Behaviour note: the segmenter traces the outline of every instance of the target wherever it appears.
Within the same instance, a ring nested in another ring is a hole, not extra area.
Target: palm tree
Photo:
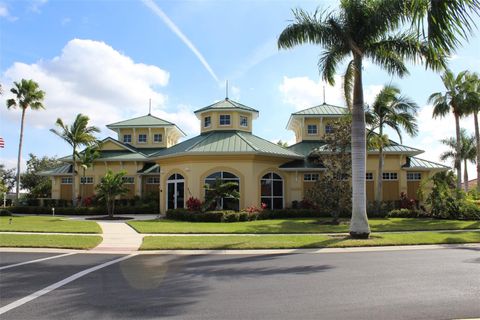
[[[460,154],[457,155],[457,142],[458,140],[452,137],[445,139],[440,140],[442,143],[450,148],[450,150],[444,152],[440,155],[440,159],[443,161],[450,159],[454,159],[454,163],[458,159],[464,162],[464,188],[467,193],[468,191],[468,177],[467,162],[476,163],[476,156],[477,152],[475,140],[475,136],[471,135],[471,136],[468,135],[465,129],[461,129],[460,133],[460,137],[461,145]]]
[[[86,170],[91,167],[92,167],[93,163],[96,159],[100,157],[100,153],[98,151],[98,145],[95,145],[91,146],[87,146],[85,150],[81,153],[77,153],[79,160],[80,165],[83,169],[83,173],[82,177],[84,181],[81,185],[81,198],[83,202],[84,200],[85,185],[86,174]]]
[[[18,152],[16,178],[16,192],[15,199],[17,203],[19,199],[20,175],[21,156],[23,141],[23,137],[25,117],[26,110],[29,108],[33,110],[45,109],[43,102],[45,96],[45,92],[39,89],[39,85],[35,81],[23,79],[19,82],[14,82],[14,87],[10,90],[16,97],[7,100],[7,109],[19,107],[22,110]]]
[[[468,113],[474,116],[475,136],[477,153],[476,157],[477,185],[477,191],[480,192],[480,135],[478,118],[478,114],[480,110],[480,76],[476,73],[471,73],[467,72],[465,76],[464,88],[466,95],[466,108]]]
[[[126,174],[125,170],[114,174],[111,170],[108,170],[105,175],[100,182],[96,187],[98,198],[106,202],[108,216],[112,219],[114,214],[115,208],[115,198],[124,194],[128,192],[128,188],[124,186],[125,181],[123,179]]]
[[[88,116],[82,114],[78,114],[74,122],[70,126],[65,124],[60,118],[57,119],[56,124],[60,131],[51,128],[50,131],[57,135],[69,144],[72,148],[72,203],[74,207],[77,201],[75,178],[76,174],[76,170],[77,147],[82,146],[90,146],[96,143],[97,140],[93,134],[101,131],[96,126],[88,126],[89,118]]]
[[[409,31],[394,33],[398,31],[405,19],[405,6],[404,1],[381,0],[377,1],[357,0],[345,0],[340,3],[340,12],[321,12],[317,11],[311,15],[300,9],[294,11],[294,22],[284,29],[278,39],[278,45],[280,49],[288,49],[298,45],[308,43],[320,45],[326,49],[319,58],[318,67],[323,79],[334,85],[334,76],[340,63],[348,58],[344,81],[344,89],[347,103],[352,109],[352,203],[352,216],[350,226],[350,233],[352,237],[368,237],[370,232],[366,210],[366,190],[365,186],[366,166],[366,129],[363,90],[362,68],[364,59],[369,59],[391,74],[402,76],[409,74],[404,61],[409,60],[414,62],[429,57],[429,47],[424,43],[419,41],[416,33]],[[428,61],[432,68],[439,69],[445,64],[442,55]]]
[[[453,113],[455,121],[456,137],[456,153],[457,157],[454,163],[454,166],[457,172],[457,188],[461,190],[461,160],[459,156],[461,152],[461,137],[460,118],[467,113],[464,92],[464,79],[467,71],[460,72],[456,77],[450,70],[446,70],[441,78],[446,90],[445,92],[437,92],[432,94],[428,99],[428,103],[432,103],[434,108],[433,113],[433,118],[444,117],[451,111]]]
[[[371,128],[369,135],[375,134],[374,131],[378,129],[378,134],[381,139],[375,139],[379,152],[377,187],[375,198],[378,211],[382,200],[382,192],[384,161],[384,155],[383,150],[385,146],[385,142],[384,132],[384,128],[392,128],[396,133],[402,143],[402,129],[410,136],[415,136],[418,132],[417,122],[415,117],[418,109],[418,105],[407,97],[400,95],[400,89],[392,85],[386,85],[375,98],[371,110],[367,110],[367,121]]]

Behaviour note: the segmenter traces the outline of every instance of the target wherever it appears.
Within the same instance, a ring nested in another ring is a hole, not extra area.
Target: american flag
[[[5,142],[4,144],[4,140],[1,136],[0,139],[0,148],[4,148]]]

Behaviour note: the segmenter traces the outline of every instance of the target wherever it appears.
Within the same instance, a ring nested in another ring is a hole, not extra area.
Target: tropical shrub
[[[465,200],[467,201],[463,201],[461,206],[460,207],[459,215],[461,219],[468,220],[480,220],[480,208],[478,204],[472,202]]]
[[[123,171],[115,173],[110,170],[108,170],[105,175],[100,182],[96,187],[97,195],[100,200],[105,202],[107,209],[108,216],[113,217],[115,210],[115,198],[124,194],[128,192],[128,189],[124,186],[124,182],[123,178],[127,172]]]
[[[202,201],[199,199],[194,197],[190,197],[186,202],[187,209],[191,211],[202,211]]]

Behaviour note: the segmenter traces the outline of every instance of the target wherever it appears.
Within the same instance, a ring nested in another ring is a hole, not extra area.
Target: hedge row
[[[55,209],[55,215],[107,215],[107,210],[103,207],[59,207]],[[152,206],[121,206],[115,208],[115,215],[134,214],[158,214],[158,209]],[[26,206],[15,206],[7,208],[11,213],[23,214],[52,215],[52,209],[48,207]]]
[[[250,221],[254,220],[277,219],[297,218],[320,217],[331,217],[328,213],[313,209],[291,209],[269,210],[265,210],[261,212],[255,213],[228,211],[214,211],[202,212],[190,211],[186,209],[175,209],[166,211],[166,218],[179,221],[202,222],[227,222]]]

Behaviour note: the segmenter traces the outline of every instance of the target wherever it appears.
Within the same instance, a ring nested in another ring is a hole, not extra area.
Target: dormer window
[[[210,116],[206,116],[204,119],[204,126],[205,128],[209,128],[211,125],[211,118]]]
[[[229,126],[231,123],[231,119],[230,115],[220,115],[219,122],[220,126]]]
[[[158,143],[162,142],[162,134],[154,134],[154,143]]]
[[[138,137],[138,143],[147,143],[147,134],[139,134]]]
[[[126,143],[130,143],[132,142],[132,138],[131,134],[127,134],[123,135],[123,142]]]
[[[248,118],[245,116],[240,116],[240,126],[243,127],[248,127]]]
[[[316,135],[318,131],[317,126],[318,125],[308,125],[307,128],[307,134],[310,135]]]
[[[328,134],[332,134],[334,132],[333,127],[332,125],[328,124],[325,127],[325,133]]]

